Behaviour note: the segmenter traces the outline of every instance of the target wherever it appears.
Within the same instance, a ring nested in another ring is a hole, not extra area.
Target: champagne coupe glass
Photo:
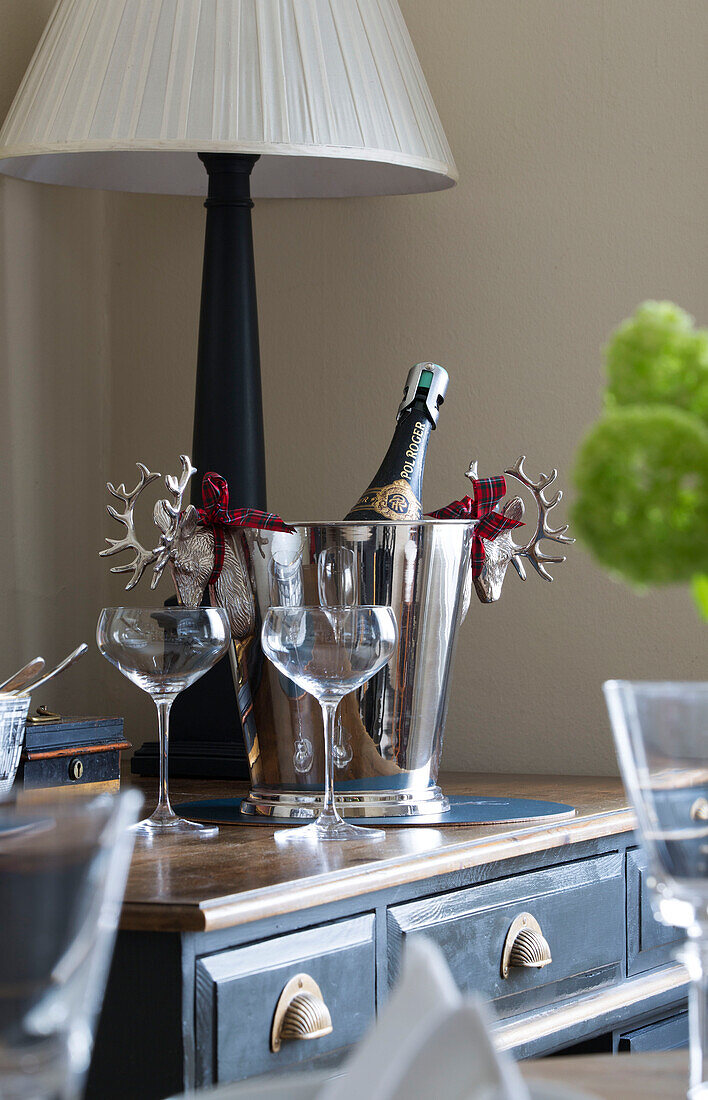
[[[299,535],[276,531],[271,542],[271,558],[269,565],[270,604],[277,606],[301,606],[304,602],[302,547]],[[292,759],[295,772],[306,776],[313,764],[314,754],[312,742],[306,734],[301,708],[302,689],[280,674],[281,687],[286,696],[293,701],[297,718],[297,732],[294,737]]]
[[[383,830],[353,826],[343,821],[335,807],[333,746],[336,710],[342,697],[360,687],[387,663],[395,650],[398,632],[393,609],[385,606],[365,606],[330,608],[302,607],[270,607],[262,627],[262,644],[265,654],[277,668],[319,701],[323,712],[325,781],[323,806],[316,822],[278,834],[278,841],[305,840],[323,841],[340,840],[381,840],[385,835]]]
[[[221,607],[176,607],[142,608],[119,607],[103,609],[99,617],[96,636],[99,651],[129,679],[152,697],[158,712],[159,748],[159,795],[157,805],[152,815],[137,824],[134,829],[141,835],[192,835],[206,838],[217,834],[219,829],[183,819],[174,813],[169,800],[168,777],[169,713],[175,698],[210,669],[226,651],[230,641],[230,630],[226,612]]]
[[[330,546],[320,552],[317,561],[318,593],[320,605],[327,608],[352,606],[358,604],[358,576],[356,556],[351,548],[344,546]],[[340,719],[336,723],[332,752],[335,767],[343,769],[351,762],[353,751],[345,736]]]
[[[318,593],[320,605],[324,607],[350,607],[358,604],[358,573],[355,553],[351,548],[343,546],[331,546],[321,551],[317,558]]]
[[[691,976],[689,1003],[690,1077],[689,1100],[708,1099],[708,683],[690,683],[609,681],[603,685],[624,784],[638,818],[639,836],[648,860],[653,911],[659,921],[686,929],[686,941],[677,954]]]

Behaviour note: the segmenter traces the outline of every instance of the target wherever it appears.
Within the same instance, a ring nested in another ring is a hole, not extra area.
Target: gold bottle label
[[[420,520],[422,513],[421,504],[408,482],[402,477],[381,488],[371,488],[362,496],[353,510],[352,515],[361,510],[374,510],[384,518],[390,520]]]

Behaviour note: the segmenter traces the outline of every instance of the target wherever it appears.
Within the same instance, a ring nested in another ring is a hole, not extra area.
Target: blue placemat
[[[479,797],[472,795],[451,795],[449,812],[422,816],[378,817],[368,818],[343,816],[348,820],[361,825],[396,826],[477,825],[488,825],[504,823],[532,823],[543,820],[567,819],[575,816],[576,810],[567,804],[521,798]],[[298,818],[289,819],[247,816],[240,812],[242,798],[183,802],[175,807],[176,812],[183,816],[204,822],[227,825],[280,825],[288,827],[305,823],[312,819]]]

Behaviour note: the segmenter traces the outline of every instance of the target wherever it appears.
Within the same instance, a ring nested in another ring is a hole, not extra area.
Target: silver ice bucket
[[[206,473],[210,504],[200,513],[191,505],[183,510],[183,497],[194,469],[187,455],[181,455],[182,474],[164,478],[170,498],[156,503],[152,517],[161,534],[157,546],[147,550],[136,538],[132,510],[144,487],[160,476],[138,462],[140,478],[133,491],[108,483],[109,493],[125,507],[107,511],[126,528],[124,537],[109,540],[102,557],[134,549],[135,559],[112,570],[133,573],[126,587],[132,590],[148,566],[152,566],[154,588],[168,563],[182,605],[198,607],[207,593],[211,602],[227,609],[232,636],[231,661],[251,775],[251,789],[242,809],[247,813],[283,817],[311,817],[322,799],[324,738],[319,704],[267,661],[260,646],[260,626],[270,605],[318,605],[318,561],[327,548],[347,548],[347,560],[355,565],[359,603],[392,606],[398,620],[399,642],[391,661],[377,675],[340,702],[334,752],[338,798],[352,817],[437,814],[449,807],[437,784],[457,629],[468,609],[473,584],[482,603],[497,601],[510,563],[524,579],[524,560],[543,578],[552,580],[548,566],[566,559],[543,552],[541,542],[571,543],[566,526],[551,528],[548,516],[563,497],[559,489],[551,499],[545,494],[558,475],[555,469],[533,481],[523,469],[524,455],[504,472],[532,493],[538,512],[521,547],[511,537],[524,518],[524,503],[518,496],[501,505],[506,486],[503,477],[478,480],[474,462],[466,473],[475,494],[465,505],[467,519],[354,523],[348,522],[301,524],[281,531],[241,527],[242,515],[228,513],[228,486],[218,474]],[[471,552],[473,545],[476,569],[472,579]]]
[[[259,642],[260,624],[270,605],[280,603],[318,605],[317,556],[328,547],[348,547],[353,553],[359,580],[359,603],[391,605],[399,625],[399,643],[390,663],[363,687],[344,698],[339,706],[334,757],[338,800],[352,817],[437,814],[449,807],[437,784],[457,629],[470,604],[470,543],[474,522],[425,520],[417,523],[392,522],[297,525],[292,533],[246,530],[239,534],[246,546],[247,567],[255,600],[255,631],[237,646],[239,660],[234,663],[238,701],[249,761],[252,789],[241,807],[245,813],[283,817],[311,817],[323,791],[323,730],[319,703],[277,670],[263,655]]]

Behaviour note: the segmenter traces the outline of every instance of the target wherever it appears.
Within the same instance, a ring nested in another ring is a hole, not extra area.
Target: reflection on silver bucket
[[[321,552],[331,547],[344,548],[354,557],[360,603],[390,605],[396,614],[400,635],[397,650],[388,665],[361,689],[345,697],[340,705],[334,755],[338,797],[353,817],[437,813],[449,807],[437,784],[456,631],[469,599],[470,538],[474,524],[467,521],[425,521],[417,523],[320,524],[297,526],[293,533],[247,530],[234,537],[245,539],[258,625],[272,603],[318,605],[317,564]],[[310,816],[323,786],[323,736],[320,707],[316,700],[278,672],[263,656],[256,631],[241,652],[239,705],[245,730],[252,785],[243,812],[293,817]]]

